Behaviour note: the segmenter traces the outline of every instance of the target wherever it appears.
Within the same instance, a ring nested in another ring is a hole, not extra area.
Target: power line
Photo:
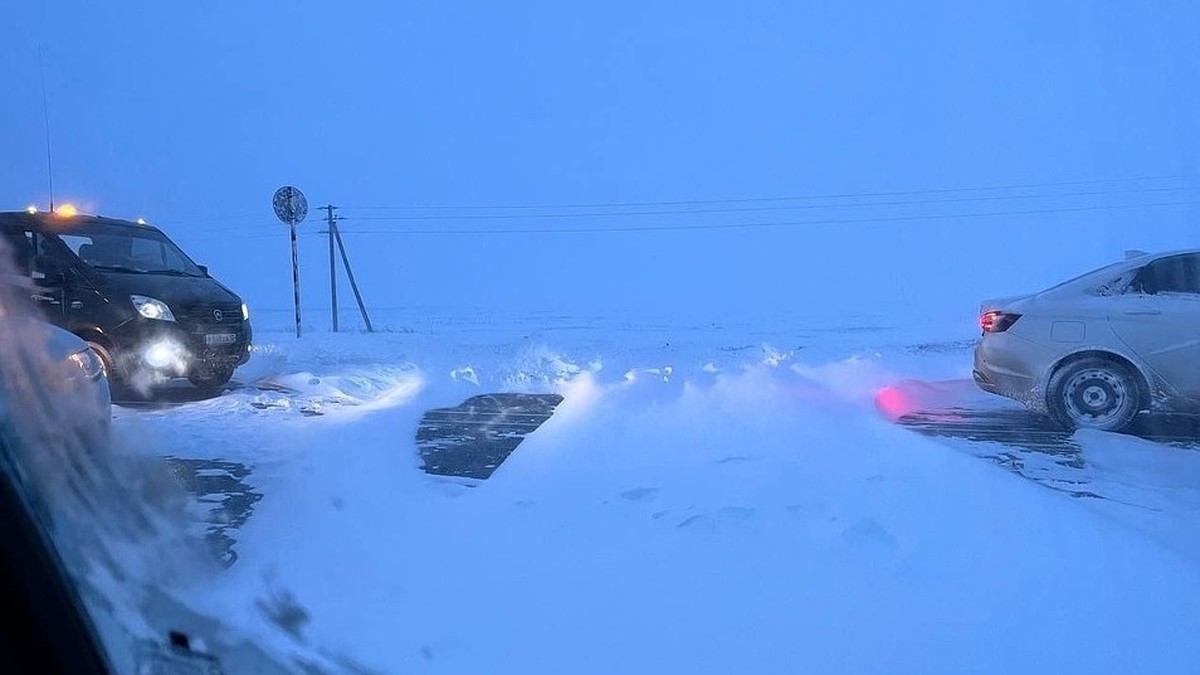
[[[223,241],[231,239],[243,240],[252,239],[277,239],[286,238],[288,234],[286,230],[275,228],[277,232],[258,232],[242,234],[232,233],[222,235],[206,236],[217,231],[213,230],[204,231],[203,236],[192,236],[187,233],[170,233],[173,239],[190,242]],[[321,231],[297,232],[297,236],[303,238],[313,238],[327,233],[323,230]]]
[[[210,222],[236,220],[243,220],[253,218],[259,218],[268,219],[271,215],[262,213],[244,213],[240,214],[194,218],[187,218],[179,220],[169,219],[162,221],[170,225],[188,224]]]
[[[773,228],[779,227],[928,221],[992,217],[1038,215],[1047,214],[1194,205],[1192,201],[1169,202],[1075,207],[1048,209],[970,213],[813,220],[757,223],[733,223],[678,225],[552,228],[390,230],[342,231],[344,235],[460,235],[621,233],[636,232],[684,231]]]
[[[382,216],[359,216],[346,218],[355,221],[430,221],[485,220],[558,219],[596,217],[615,217],[681,215],[827,209],[861,208],[962,203],[1011,200],[1048,199],[1056,198],[1162,192],[1175,192],[1192,190],[1187,186],[1171,187],[1134,188],[1122,190],[1105,190],[1026,195],[993,195],[938,199],[907,200],[840,204],[813,204],[674,210],[642,211],[613,211],[570,213],[430,215]]]
[[[343,208],[364,210],[534,210],[580,208],[601,208],[698,205],[811,200],[820,199],[842,199],[872,197],[884,197],[986,191],[1107,184],[1141,181],[1186,180],[1194,177],[1185,174],[1173,175],[1078,180],[968,187],[919,189],[896,191],[883,191],[792,196],[754,197],[664,201],[615,202],[541,204],[451,205],[397,205],[349,206]]]
[[[1145,187],[1114,190],[1095,190],[1025,195],[989,195],[933,199],[863,202],[840,204],[810,204],[720,209],[683,209],[636,212],[627,211],[594,213],[484,214],[437,216],[361,216],[354,220],[402,221],[409,220],[497,220],[635,216],[661,216],[770,211],[860,208],[945,204],[990,201],[1045,199],[1139,193],[1187,191],[1189,186],[1173,187]],[[1185,179],[1187,175],[1100,179],[883,192],[869,192],[783,197],[647,202],[617,202],[586,204],[533,205],[394,207],[357,207],[361,209],[372,208],[417,209],[422,208],[450,209],[454,208],[473,209],[571,208],[633,206],[725,204],[875,197],[897,195],[927,195],[1053,187],[1071,185],[1097,185],[1138,181],[1155,181]],[[240,213],[221,216],[212,216],[174,221],[158,221],[170,226],[268,217],[259,213]],[[221,234],[215,239],[227,239],[229,232],[245,232],[246,226],[205,228],[206,233]],[[694,225],[680,228],[646,226],[638,228],[588,228],[597,231],[625,231],[635,229],[691,229]],[[278,236],[271,231],[258,234],[241,234],[238,239],[274,238]],[[570,231],[574,230],[521,228],[517,232]],[[371,231],[359,230],[353,234],[365,234]],[[459,231],[433,231],[437,233],[455,233]],[[502,230],[479,230],[479,232],[498,232]],[[187,238],[201,241],[214,238]],[[751,224],[755,226],[775,226],[771,224]],[[392,231],[375,231],[386,234]],[[719,227],[739,226],[732,224]]]
[[[385,210],[455,209],[468,210],[496,209],[501,210],[531,209],[666,206],[745,203],[882,197],[887,196],[924,195],[1055,187],[1074,185],[1095,185],[1142,181],[1183,180],[1191,177],[1186,175],[1168,175],[1016,184],[970,187],[940,188],[882,192],[867,192],[781,197],[642,202],[616,202],[581,204],[505,205],[485,206],[481,205],[381,206],[356,208],[360,210],[380,209]],[[783,206],[720,210],[663,210],[638,213],[623,211],[612,215],[657,215],[825,208],[842,208],[1003,200],[1008,199],[1029,199],[1139,192],[1188,190],[1187,186],[1174,187],[1134,188],[1123,190],[1104,190],[1036,195],[1004,195],[891,202],[865,202],[845,204]],[[269,215],[256,212],[180,219],[151,219],[155,222],[171,226],[224,221],[259,219],[269,220]],[[512,215],[456,215],[441,217],[447,219],[501,219],[603,216],[608,214],[516,214]],[[439,216],[362,216],[356,220],[436,220]],[[209,228],[207,232],[243,231],[244,225],[231,227]]]

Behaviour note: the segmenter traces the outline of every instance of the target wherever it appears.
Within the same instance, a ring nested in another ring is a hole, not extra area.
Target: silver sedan
[[[0,337],[4,338],[6,352],[0,366],[0,413],[5,417],[16,415],[18,419],[9,421],[31,422],[28,417],[49,415],[60,422],[55,424],[31,425],[44,433],[53,432],[67,435],[94,445],[107,445],[112,415],[111,394],[103,363],[84,341],[67,331],[40,320],[8,316],[0,320]]]
[[[106,434],[111,424],[112,412],[111,391],[103,362],[97,354],[81,339],[63,329],[47,324],[49,335],[47,348],[51,363],[58,364],[66,388],[70,390],[70,394],[77,396],[77,411],[86,420],[93,421]]]
[[[975,350],[974,380],[986,391],[1020,401],[1035,411],[1046,413],[1065,428],[1085,427],[1111,431],[1123,430],[1143,411],[1194,412],[1200,409],[1200,249],[1154,254],[1132,251],[1122,260],[1035,294],[984,301],[980,314],[982,336]]]

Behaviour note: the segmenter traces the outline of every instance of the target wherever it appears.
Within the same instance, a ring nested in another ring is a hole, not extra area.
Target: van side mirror
[[[205,265],[197,265],[199,270],[204,277],[209,277],[209,268]]]
[[[33,267],[32,276],[34,280],[40,283],[50,285],[66,283],[66,268],[59,259],[45,255],[40,255],[35,258]]]

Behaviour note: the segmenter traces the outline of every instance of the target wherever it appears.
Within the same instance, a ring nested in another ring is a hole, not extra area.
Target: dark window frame
[[[1174,294],[1200,295],[1200,253],[1186,253],[1156,259],[1138,270],[1129,288],[1133,292],[1147,295]]]

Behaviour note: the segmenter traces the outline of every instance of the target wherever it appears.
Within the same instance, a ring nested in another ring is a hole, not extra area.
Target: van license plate
[[[208,346],[213,346],[233,344],[237,341],[237,335],[230,333],[222,333],[218,334],[209,334],[205,335],[205,344]]]

